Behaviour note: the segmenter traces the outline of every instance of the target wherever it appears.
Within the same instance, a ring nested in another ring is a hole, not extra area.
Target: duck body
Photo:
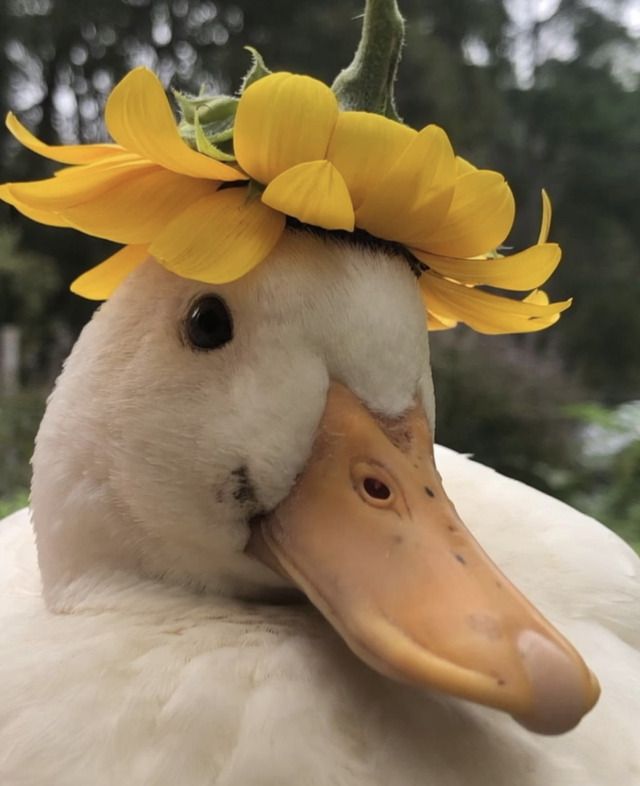
[[[508,714],[387,678],[358,659],[329,624],[281,575],[246,553],[253,519],[289,500],[313,452],[315,436],[333,381],[347,387],[369,410],[394,421],[416,402],[433,422],[433,400],[423,308],[409,267],[371,250],[349,249],[298,234],[284,238],[274,259],[238,283],[203,289],[224,298],[234,318],[234,340],[210,354],[186,346],[183,318],[204,286],[172,276],[152,261],[135,273],[87,326],[66,365],[41,426],[35,453],[31,516],[23,510],[0,523],[0,783],[7,786],[111,786],[201,786],[603,786],[640,784],[640,748],[636,728],[640,710],[639,564],[636,555],[610,531],[563,504],[442,447],[435,455],[448,494],[482,547],[580,651],[602,682],[602,699],[574,730],[557,737],[539,736],[517,725]]]

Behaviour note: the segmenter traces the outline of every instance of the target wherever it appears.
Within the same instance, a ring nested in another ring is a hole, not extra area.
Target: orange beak
[[[399,420],[386,421],[371,414],[347,388],[335,383],[330,386],[326,407],[308,464],[289,496],[254,528],[248,550],[299,586],[360,658],[383,675],[504,710],[529,729],[541,733],[558,734],[573,728],[595,703],[599,694],[598,682],[576,651],[498,570],[465,527],[443,489],[434,463],[432,434],[422,408],[417,405]]]

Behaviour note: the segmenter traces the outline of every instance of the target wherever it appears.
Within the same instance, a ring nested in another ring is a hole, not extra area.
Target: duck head
[[[61,375],[41,427],[33,462],[32,506],[45,594],[53,609],[68,607],[87,584],[123,570],[237,597],[268,600],[301,589],[361,659],[384,675],[504,710],[533,731],[556,734],[572,728],[597,700],[598,684],[575,650],[499,572],[460,520],[445,493],[433,459],[434,405],[424,307],[409,264],[390,250],[343,242],[303,231],[288,231],[265,264],[231,285],[212,286],[177,277],[150,260],[132,274],[85,328]]]

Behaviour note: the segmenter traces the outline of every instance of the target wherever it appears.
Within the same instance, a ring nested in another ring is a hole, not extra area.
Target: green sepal
[[[204,130],[200,120],[199,113],[196,112],[194,126],[196,147],[198,151],[216,160],[224,162],[235,162],[235,156],[220,149],[216,143],[227,141],[232,138],[232,127],[225,131],[210,135]]]
[[[188,124],[194,124],[196,112],[202,125],[219,124],[232,126],[239,100],[236,96],[218,95],[207,95],[191,96],[174,90],[173,92],[180,108],[183,120]]]
[[[232,148],[233,130],[239,98],[235,96],[222,95],[214,96],[201,94],[197,96],[187,94],[174,90],[174,96],[178,104],[182,117],[178,127],[181,137],[194,149],[219,161],[232,162],[236,160]],[[252,47],[244,47],[252,54],[252,65],[242,81],[240,94],[252,83],[271,73],[267,68],[259,52]]]
[[[182,119],[179,125],[179,131],[183,139],[193,148],[220,161],[235,161],[232,151],[221,149],[218,145],[231,141],[233,134],[233,127],[239,99],[233,96],[213,96],[207,95],[193,96],[173,91],[181,111]]]
[[[173,88],[172,91],[174,98],[178,104],[181,116],[181,120],[191,124],[193,123],[195,115],[199,102],[206,100],[204,96],[195,96],[181,92]]]
[[[266,66],[262,57],[258,51],[253,46],[246,46],[243,48],[250,53],[252,58],[252,63],[250,68],[244,77],[242,81],[239,93],[241,94],[252,84],[262,78],[270,74],[271,72]]]
[[[260,198],[265,189],[265,186],[252,179],[250,179],[248,183],[247,190],[247,202],[253,201]]]

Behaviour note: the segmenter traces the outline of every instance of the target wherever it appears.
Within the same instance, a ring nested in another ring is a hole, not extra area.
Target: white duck
[[[598,695],[574,650],[512,590],[483,558],[446,501],[429,456],[434,410],[424,309],[409,265],[389,252],[289,230],[266,262],[232,285],[210,286],[174,276],[150,259],[130,277],[83,331],[53,393],[37,439],[31,499],[38,557],[25,510],[0,525],[0,783],[7,786],[145,785],[288,786],[430,786],[609,786],[640,784],[640,667],[638,558],[613,533],[572,509],[448,450],[436,450],[437,464],[460,515],[502,569],[576,646],[602,682],[602,699],[574,730],[557,737],[541,736],[520,726],[506,713],[387,678],[368,667],[503,708],[539,731],[560,731],[574,726]],[[300,585],[333,627],[306,602],[290,603],[293,583]]]

